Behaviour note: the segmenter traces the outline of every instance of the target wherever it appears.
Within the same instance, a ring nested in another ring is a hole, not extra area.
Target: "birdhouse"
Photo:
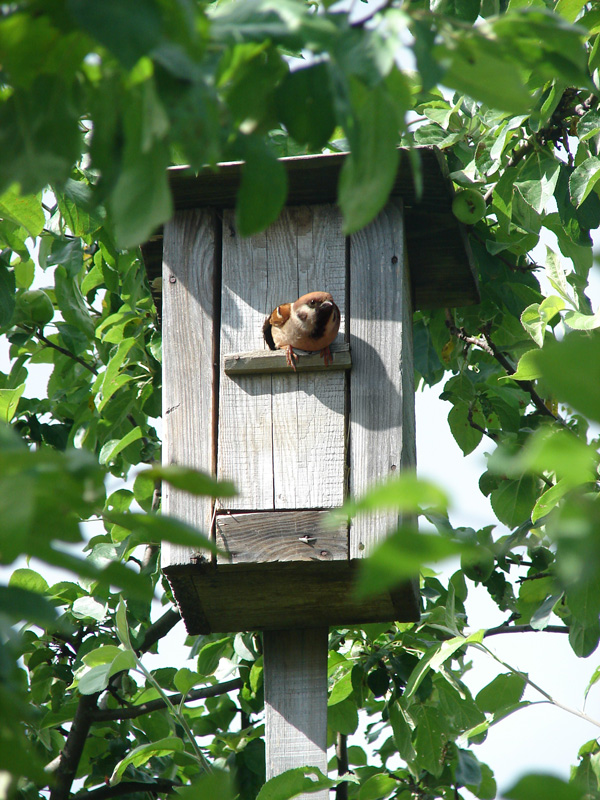
[[[463,232],[451,212],[452,191],[443,160],[435,149],[420,149],[424,192],[417,197],[408,160],[404,157],[388,204],[370,225],[347,238],[343,234],[341,213],[334,200],[344,154],[283,159],[288,175],[289,201],[278,219],[266,231],[244,239],[237,230],[233,208],[243,166],[223,164],[218,171],[192,175],[182,168],[169,171],[177,211],[160,236],[143,247],[150,276],[162,257],[163,383],[164,462],[196,467],[234,482],[239,494],[215,502],[164,487],[163,511],[212,534],[220,550],[216,558],[178,546],[166,545],[161,562],[190,633],[301,628],[419,618],[417,586],[411,582],[363,602],[354,596],[356,565],[399,523],[393,514],[381,512],[330,525],[330,511],[341,506],[347,497],[362,495],[374,482],[415,466],[415,443],[412,320],[414,308],[462,305],[478,301],[477,289]],[[341,322],[329,365],[318,353],[297,353],[296,371],[290,367],[282,350],[269,350],[262,335],[265,318],[278,306],[314,291],[329,291],[340,310]]]

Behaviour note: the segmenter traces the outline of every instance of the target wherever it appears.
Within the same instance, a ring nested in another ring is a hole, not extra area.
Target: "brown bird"
[[[326,367],[332,363],[330,345],[337,335],[340,324],[340,312],[330,293],[318,291],[305,294],[293,303],[286,303],[278,306],[265,321],[263,328],[263,335],[270,350],[281,349],[286,351],[286,359],[289,366],[296,370],[295,362],[298,358],[293,348],[309,351],[320,351]]]

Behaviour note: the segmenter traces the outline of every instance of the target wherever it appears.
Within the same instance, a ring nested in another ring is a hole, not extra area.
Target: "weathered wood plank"
[[[224,355],[224,373],[229,376],[284,373],[291,374],[291,368],[287,363],[284,351],[258,350],[253,352]],[[296,372],[350,370],[352,365],[349,345],[342,342],[336,342],[330,347],[333,358],[333,362],[327,367],[319,353],[311,353],[304,351],[295,350],[299,358],[296,364]]]
[[[222,564],[217,567],[207,564],[170,568],[167,574],[178,600],[189,634],[201,634],[244,630],[321,627],[392,621],[414,621],[419,619],[418,593],[413,584],[408,583],[388,592],[360,601],[356,596],[357,561],[334,560],[326,561],[281,562],[257,564]],[[188,590],[190,573],[194,581],[195,593]]]
[[[277,376],[272,379],[273,413],[273,447],[274,461],[273,480],[275,508],[284,509],[339,506],[343,501],[345,452],[344,433],[344,374],[325,371],[318,373]],[[273,256],[270,277],[273,286],[282,286],[283,296],[292,301],[310,291],[321,290],[330,291],[343,314],[345,307],[345,250],[339,210],[331,206],[287,208],[278,221],[268,232]],[[293,230],[293,238],[288,235],[288,230]]]
[[[413,361],[412,350],[412,312],[401,203],[392,200],[371,224],[351,237],[351,254],[350,341],[353,357],[353,369],[350,375],[351,389],[350,438],[350,488],[352,496],[360,495],[374,482],[414,463],[414,392],[412,388]],[[397,515],[391,511],[357,517],[353,522],[350,533],[350,558],[362,558],[398,523]]]
[[[163,451],[166,463],[176,463],[212,472],[214,455],[212,430],[213,400],[213,312],[215,263],[218,253],[215,243],[217,224],[215,214],[207,209],[178,212],[165,227],[163,259],[163,363],[165,378],[163,382]],[[178,491],[164,483],[162,501],[164,511],[206,531],[211,527],[211,500]],[[162,550],[163,568],[176,564],[188,564],[193,553],[188,548],[164,543]]]
[[[222,507],[250,510],[333,507],[343,501],[345,456],[344,375],[333,370],[324,370],[318,374],[294,373],[288,369],[280,375],[242,375],[221,380],[219,416],[218,475],[233,479],[241,493]],[[332,287],[340,306],[344,308],[345,253],[339,213],[329,208],[300,208],[284,209],[280,218],[261,235],[246,239],[236,236],[232,212],[226,212],[224,219],[221,353],[226,354],[251,347],[267,347],[262,340],[262,325],[267,314],[277,305],[290,301],[309,290]]]
[[[231,508],[264,509],[273,508],[273,493],[272,480],[264,478],[272,473],[271,378],[267,375],[241,376],[235,380],[222,378],[220,382],[218,451],[218,474],[220,478],[233,480],[239,492],[237,497],[222,502],[220,506]],[[246,239],[236,233],[233,211],[225,211],[223,229],[221,334],[221,354],[263,348],[262,327],[268,302],[268,257],[266,232]]]
[[[216,518],[216,536],[217,546],[228,555],[218,555],[216,563],[232,563],[308,561],[328,561],[348,558],[348,531],[345,523],[333,528],[323,524],[329,514],[323,511],[245,513],[219,514]]]
[[[322,773],[327,774],[327,670],[328,628],[306,630],[284,630],[265,632],[263,636],[265,692],[266,754],[266,776],[267,780],[289,769],[307,766],[317,767]],[[329,793],[326,789],[318,792],[299,795],[300,800],[328,800]]]

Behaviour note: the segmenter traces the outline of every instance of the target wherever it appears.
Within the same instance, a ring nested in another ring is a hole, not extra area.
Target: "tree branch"
[[[179,611],[172,609],[168,609],[165,613],[148,628],[140,645],[136,650],[138,656],[143,653],[148,651],[158,641],[169,633],[170,631],[181,619]]]
[[[91,695],[81,695],[65,745],[60,756],[60,760],[57,767],[50,794],[50,800],[68,800],[93,719],[93,715],[96,710],[99,693]]]
[[[336,753],[338,774],[340,778],[349,773],[349,764],[347,746],[347,735],[338,732],[336,739]],[[348,783],[345,781],[337,785],[335,792],[335,800],[348,800]]]
[[[96,376],[98,375],[97,369],[86,361],[65,348],[53,342],[38,330],[34,332],[34,334],[38,340],[46,346],[51,348],[57,351],[80,364]],[[26,325],[19,324],[18,327],[30,332],[30,330]]]
[[[548,416],[561,425],[565,426],[564,420],[550,410],[546,405],[535,389],[531,381],[524,381],[522,380],[518,383],[528,392],[535,407],[542,415]],[[484,329],[482,333],[491,351],[493,356],[503,367],[506,371],[508,375],[514,375],[516,370],[498,349],[492,340],[489,331]]]
[[[80,792],[75,795],[71,800],[104,800],[128,794],[146,792],[154,795],[161,794],[171,794],[176,787],[183,784],[166,779],[159,778],[151,782],[135,781],[122,782],[112,786],[109,785],[100,787],[95,790]]]
[[[125,708],[109,709],[96,709],[93,713],[93,722],[114,720],[133,719],[167,707],[165,700],[160,698]],[[227,682],[189,691],[186,695],[180,693],[168,696],[173,705],[178,705],[182,700],[191,701],[217,696],[242,688],[242,679],[234,679]]]
[[[534,629],[530,624],[515,625],[505,624],[489,629],[485,632],[484,637],[501,634],[530,632],[537,633],[543,632],[568,634],[570,629],[566,626],[556,625],[549,625],[541,630]]]

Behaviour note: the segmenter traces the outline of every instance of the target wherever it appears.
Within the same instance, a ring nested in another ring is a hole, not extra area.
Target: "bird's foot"
[[[296,367],[295,363],[298,359],[298,355],[294,351],[291,345],[285,346],[287,364],[296,372]]]
[[[325,366],[327,367],[333,363],[333,357],[329,346],[323,348],[320,352],[321,357],[323,357]]]

